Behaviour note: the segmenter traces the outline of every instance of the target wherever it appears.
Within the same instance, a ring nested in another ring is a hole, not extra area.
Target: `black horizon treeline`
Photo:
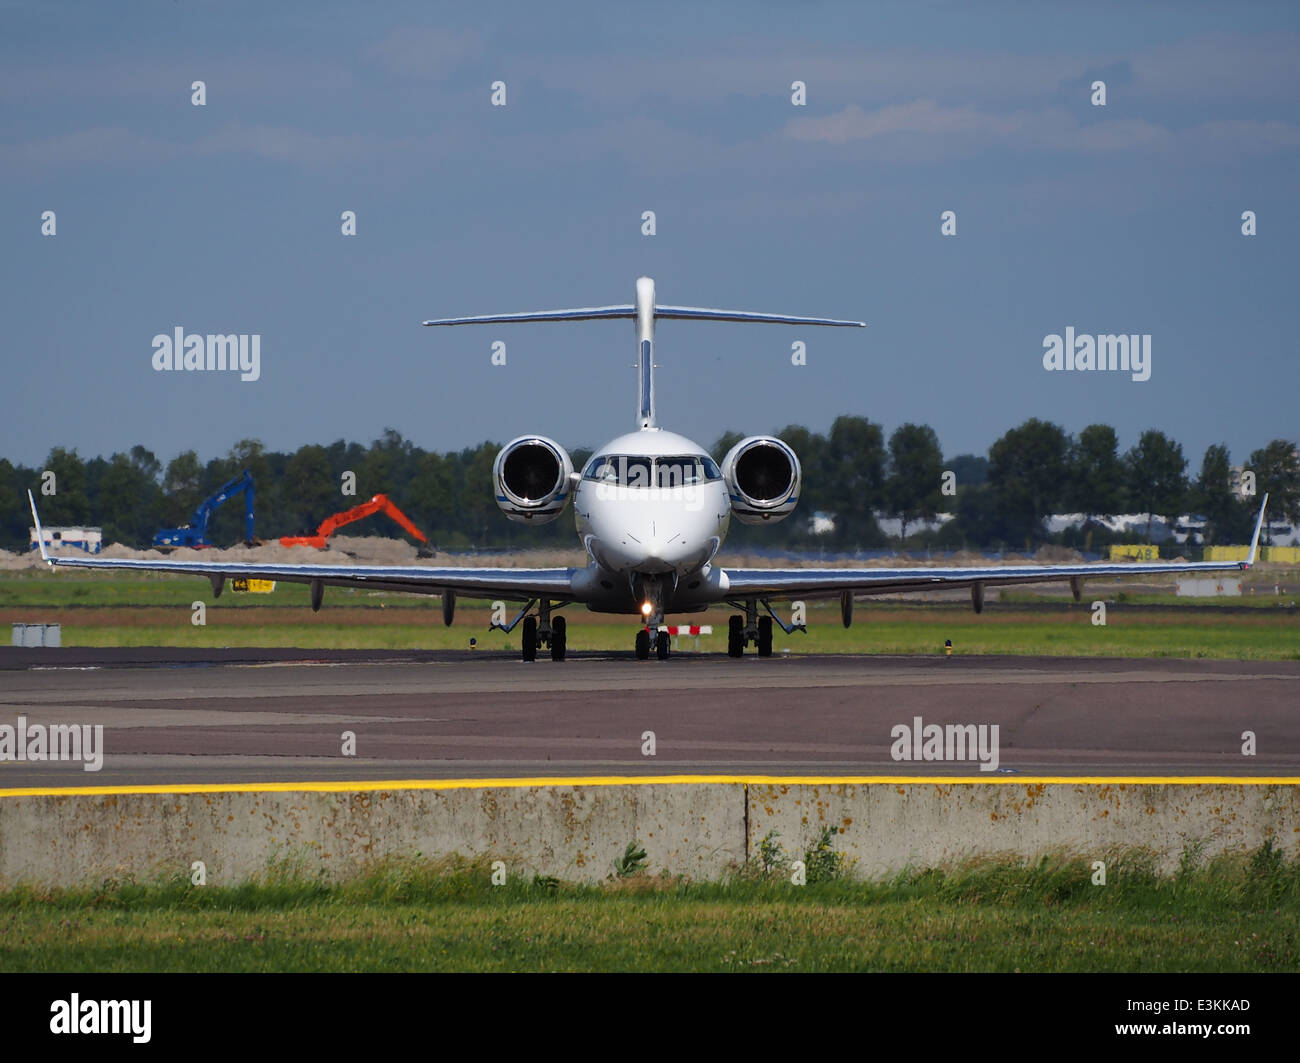
[[[1239,497],[1230,489],[1230,456],[1224,444],[1207,448],[1198,473],[1190,474],[1181,446],[1157,429],[1148,430],[1123,454],[1111,426],[1091,424],[1075,437],[1053,423],[1032,418],[998,438],[986,456],[964,454],[944,459],[936,433],[927,425],[903,424],[886,439],[882,426],[856,415],[842,415],[825,435],[794,424],[776,433],[796,451],[803,467],[802,495],[797,513],[782,523],[755,528],[733,523],[729,542],[739,546],[849,550],[889,545],[874,515],[900,517],[909,546],[1022,550],[1046,542],[1095,549],[1138,536],[1115,536],[1099,526],[1048,537],[1041,521],[1052,512],[1100,515],[1137,512],[1168,519],[1189,511],[1207,518],[1206,542],[1248,541],[1257,508],[1256,499]],[[368,447],[341,439],[327,446],[308,444],[291,453],[269,451],[257,440],[240,440],[225,456],[204,462],[190,449],[164,464],[143,446],[90,460],[57,446],[38,470],[0,459],[0,547],[25,551],[29,544],[28,488],[36,495],[44,524],[102,526],[106,542],[147,547],[158,528],[184,525],[203,498],[248,467],[256,485],[256,535],[265,540],[313,531],[324,517],[384,492],[443,550],[574,545],[570,515],[537,527],[509,522],[496,507],[490,471],[501,444],[489,441],[457,452],[426,452],[390,428]],[[1272,439],[1243,463],[1255,474],[1257,495],[1270,492],[1269,519],[1300,522],[1300,467],[1292,441]],[[215,545],[230,545],[242,539],[242,500],[235,498],[215,512],[208,531]],[[342,534],[401,536],[401,530],[380,515],[347,527]],[[955,512],[956,519],[937,532],[907,537],[908,527],[939,512]],[[815,511],[835,516],[834,532],[814,536],[809,519]],[[718,460],[742,435],[728,431],[711,448]],[[55,494],[41,495],[42,472],[55,473]],[[343,473],[356,475],[356,496],[341,494]],[[955,474],[955,497],[942,493],[945,471]],[[581,469],[593,451],[573,448],[574,467]]]

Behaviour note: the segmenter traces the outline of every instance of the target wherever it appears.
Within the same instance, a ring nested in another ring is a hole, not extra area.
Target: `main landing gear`
[[[758,599],[748,599],[743,604],[735,602],[729,603],[738,608],[744,608],[744,615],[733,615],[729,618],[728,639],[728,656],[735,658],[742,657],[746,647],[752,643],[756,647],[758,656],[764,658],[772,656],[773,625],[774,619],[788,635],[796,630],[807,632],[803,624],[787,624],[776,615],[767,601],[762,603],[770,615],[758,616]]]
[[[492,624],[489,629],[498,628],[508,633],[518,624],[522,623],[522,659],[527,662],[536,661],[539,648],[548,648],[553,661],[565,661],[567,649],[567,639],[566,622],[563,616],[552,617],[552,603],[543,598],[540,602],[529,601],[514,620],[507,624]],[[532,615],[528,612],[534,604],[538,604],[538,615]]]

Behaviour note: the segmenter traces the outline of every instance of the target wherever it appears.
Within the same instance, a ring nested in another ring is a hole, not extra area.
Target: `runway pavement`
[[[790,656],[767,659],[679,654],[667,661],[636,662],[630,654],[577,653],[565,662],[524,663],[509,655],[485,652],[237,650],[0,650],[0,725],[103,724],[103,770],[87,773],[79,763],[0,760],[0,788],[35,787],[651,774],[806,775],[941,775],[990,779],[974,759],[954,763],[896,761],[890,756],[895,725],[998,725],[999,776],[1300,776],[1300,662],[983,657]],[[1255,756],[1242,755],[1245,731],[1254,732]],[[355,756],[344,756],[344,732],[355,734]],[[651,731],[655,755],[645,753]]]

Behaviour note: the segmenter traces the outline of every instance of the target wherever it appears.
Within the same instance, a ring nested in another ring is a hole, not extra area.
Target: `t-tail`
[[[658,305],[655,300],[655,285],[652,278],[642,277],[636,281],[636,300],[635,304],[428,320],[421,324],[428,326],[546,321],[579,321],[603,318],[632,318],[636,324],[638,349],[638,425],[644,429],[656,428],[653,373],[654,367],[654,332],[656,319],[670,319],[848,327],[865,327],[865,322],[857,321],[681,306]]]

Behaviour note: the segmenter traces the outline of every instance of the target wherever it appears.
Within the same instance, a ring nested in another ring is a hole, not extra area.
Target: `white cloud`
[[[1052,152],[1100,154],[1140,150],[1200,153],[1207,150],[1257,154],[1300,147],[1300,126],[1282,121],[1214,120],[1176,130],[1143,118],[1102,118],[1084,124],[1066,109],[1055,107],[999,113],[982,111],[970,105],[947,108],[928,99],[866,111],[854,104],[828,115],[793,119],[782,130],[786,139],[835,145],[862,144],[871,147],[873,142],[888,138],[880,149],[881,157],[901,161],[969,154],[996,146],[1027,152]]]
[[[980,112],[971,105],[944,107],[931,100],[924,99],[867,112],[854,103],[827,116],[792,119],[785,127],[785,135],[793,139],[840,143],[865,140],[896,133],[916,133],[941,136],[972,136],[986,138],[1003,138],[1021,131],[1025,124],[1024,118],[1018,114],[999,115]]]
[[[0,159],[9,165],[37,167],[82,166],[98,164],[125,164],[138,166],[176,157],[180,152],[178,146],[148,135],[138,133],[120,126],[103,126],[78,130],[20,143],[0,145]]]
[[[427,27],[402,27],[394,30],[380,40],[369,45],[363,53],[365,58],[395,73],[408,77],[441,80],[448,78],[464,61],[477,57],[481,50],[482,44],[480,35],[473,30],[459,31]]]
[[[366,153],[372,153],[384,143],[377,138],[352,133],[342,134],[318,134],[291,127],[231,123],[195,142],[189,150],[202,155],[247,154],[273,161],[297,163],[308,166],[337,164]]]

